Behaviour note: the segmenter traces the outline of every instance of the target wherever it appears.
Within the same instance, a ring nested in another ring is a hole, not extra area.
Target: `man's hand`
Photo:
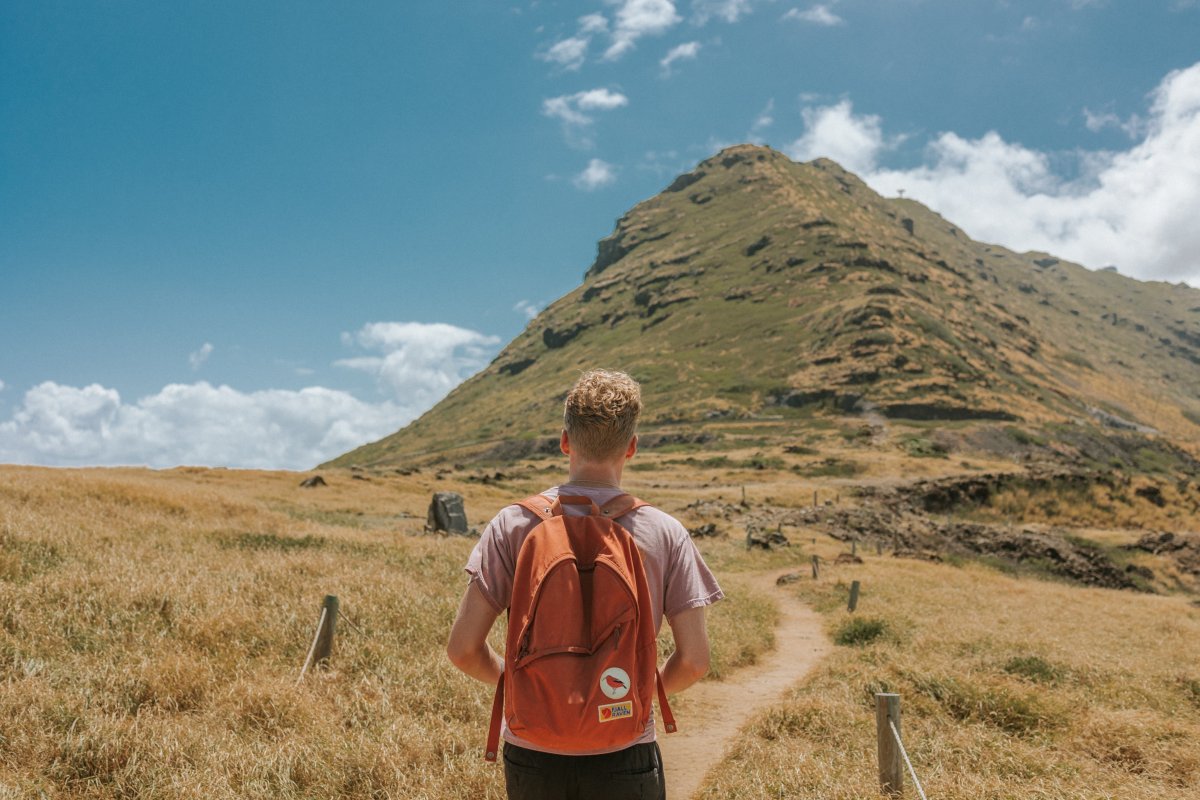
[[[492,685],[497,683],[503,670],[503,660],[487,642],[487,636],[498,614],[473,581],[467,588],[462,598],[447,646],[447,655],[454,665],[469,676]]]
[[[710,662],[710,651],[706,627],[705,607],[701,606],[682,611],[669,620],[676,647],[666,662],[661,672],[664,688],[668,694],[680,692],[693,684],[707,673]]]

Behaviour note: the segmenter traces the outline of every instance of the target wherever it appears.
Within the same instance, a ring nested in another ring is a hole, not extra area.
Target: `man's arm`
[[[705,606],[700,606],[681,611],[668,621],[671,627],[676,649],[667,660],[661,672],[664,688],[668,694],[677,693],[689,687],[706,674],[710,663],[710,651],[706,627]]]
[[[492,685],[497,683],[503,669],[503,660],[487,643],[487,636],[498,614],[473,581],[467,587],[460,604],[447,646],[447,653],[450,660],[456,667],[471,677]]]

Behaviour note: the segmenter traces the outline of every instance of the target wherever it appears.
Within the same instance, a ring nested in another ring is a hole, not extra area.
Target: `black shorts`
[[[666,800],[665,783],[660,750],[656,742],[636,745],[613,753],[588,756],[570,756],[545,753],[505,743],[503,750],[506,787],[509,800]]]

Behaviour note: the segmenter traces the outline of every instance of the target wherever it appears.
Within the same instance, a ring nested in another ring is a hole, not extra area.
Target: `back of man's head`
[[[585,372],[566,396],[564,412],[564,424],[572,449],[587,460],[603,460],[613,458],[624,453],[635,433],[637,421],[642,408],[640,385],[625,373],[598,369]]]

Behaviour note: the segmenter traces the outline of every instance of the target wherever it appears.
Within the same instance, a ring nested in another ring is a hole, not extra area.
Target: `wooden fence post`
[[[309,668],[315,664],[322,664],[327,667],[333,644],[335,627],[338,614],[338,600],[336,596],[327,595],[323,601],[315,635],[297,680],[297,686],[302,682]]]
[[[857,551],[857,544],[855,540],[852,540],[851,544],[852,544],[851,556],[852,555],[856,555]]]
[[[856,580],[851,584],[848,608],[848,612],[853,612],[856,610],[860,589],[860,581]]]
[[[814,580],[819,578],[819,556],[813,554],[812,559],[812,574]]]
[[[903,763],[900,749],[889,723],[894,724],[897,734],[901,731],[900,718],[900,695],[892,693],[876,693],[876,700],[878,767],[881,792],[888,797],[900,797],[903,792]]]
[[[338,598],[332,595],[326,595],[322,605],[324,613],[324,621],[318,632],[313,658],[313,666],[323,666],[327,667],[332,651],[339,605]]]

